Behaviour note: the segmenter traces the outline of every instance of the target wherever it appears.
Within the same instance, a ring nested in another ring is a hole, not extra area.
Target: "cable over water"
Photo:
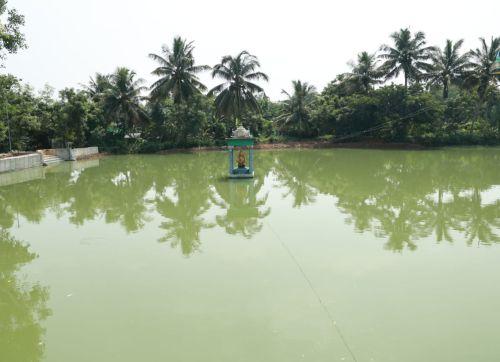
[[[267,220],[266,222],[268,226],[271,231],[275,236],[280,243],[283,248],[295,264],[322,308],[339,336],[343,344],[351,356],[354,362],[358,361],[353,351],[350,347],[340,328],[337,324],[335,320],[327,307],[323,301],[309,278],[295,256],[283,241],[277,232],[273,228]]]
[[[398,119],[394,120],[392,119],[388,121],[379,124],[373,127],[360,131],[354,132],[350,134],[332,139],[332,142],[336,142],[355,137],[360,135],[366,133],[383,129],[386,125],[401,121],[412,117],[433,108],[433,105],[428,107],[424,107],[403,117],[399,117]],[[447,99],[445,103],[449,102],[453,99]]]

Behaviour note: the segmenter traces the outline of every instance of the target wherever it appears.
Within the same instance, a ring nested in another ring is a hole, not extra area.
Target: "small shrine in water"
[[[254,158],[253,151],[254,139],[248,130],[241,126],[232,132],[232,137],[225,139],[227,140],[229,163],[229,178],[250,178],[254,177],[254,171],[253,162]]]

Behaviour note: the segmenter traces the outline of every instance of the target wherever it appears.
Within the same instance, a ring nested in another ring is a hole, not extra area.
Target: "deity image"
[[[246,158],[244,152],[241,150],[240,149],[237,159],[238,168],[244,168],[246,164]]]

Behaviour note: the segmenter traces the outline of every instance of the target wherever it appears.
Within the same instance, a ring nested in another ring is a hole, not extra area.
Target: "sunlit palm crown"
[[[128,131],[134,126],[145,120],[147,116],[141,105],[141,101],[145,98],[140,94],[148,88],[143,87],[144,79],[135,79],[136,73],[126,68],[118,68],[115,73],[110,76],[110,87],[105,91],[104,100],[104,108],[107,114],[117,122],[123,123],[125,127]]]
[[[99,100],[103,96],[105,92],[110,86],[111,75],[104,74],[100,73],[96,73],[94,78],[90,77],[89,84],[86,86],[84,86],[85,90],[89,95],[89,96],[95,100]]]
[[[350,65],[352,69],[351,73],[347,73],[346,76],[348,79],[354,82],[356,86],[360,87],[365,92],[373,88],[374,85],[382,83],[380,79],[383,75],[381,71],[377,66],[377,58],[375,54],[370,54],[364,50],[362,53],[358,54],[357,63],[351,63]]]
[[[282,94],[286,95],[287,99],[283,101],[284,109],[284,113],[278,118],[278,122],[282,128],[283,127],[293,128],[293,131],[300,134],[308,132],[309,120],[309,111],[308,106],[314,101],[316,93],[315,87],[299,80],[295,81],[292,81],[293,93],[291,94],[284,90],[282,90]]]
[[[394,43],[393,47],[384,44],[381,48],[383,52],[379,57],[385,60],[381,68],[384,72],[385,78],[388,79],[399,76],[402,71],[405,78],[405,85],[410,81],[419,81],[425,71],[431,70],[431,65],[427,62],[436,48],[431,46],[426,46],[425,34],[422,32],[416,32],[413,37],[408,27],[392,34],[391,37]]]
[[[431,57],[432,63],[432,68],[429,73],[425,76],[431,84],[439,85],[443,86],[443,97],[448,98],[448,86],[450,83],[455,84],[459,83],[464,77],[467,71],[471,68],[470,57],[469,53],[460,54],[460,49],[463,44],[463,39],[461,39],[454,43],[450,40],[446,40],[446,46],[442,49],[437,49],[433,52]]]
[[[293,93],[291,94],[284,90],[282,90],[282,94],[286,95],[289,98],[283,102],[287,108],[291,111],[303,111],[307,105],[314,99],[314,95],[316,90],[314,86],[310,85],[306,82],[302,82],[299,80],[295,81],[295,79],[292,83],[293,89]]]
[[[496,58],[496,53],[500,46],[500,37],[493,38],[492,36],[489,46],[484,38],[480,38],[481,47],[471,51],[471,54],[473,62],[473,66],[471,76],[474,82],[479,86],[478,89],[481,96],[483,95],[490,84],[497,84],[497,79],[491,70]]]
[[[213,78],[220,78],[225,81],[210,90],[209,95],[216,95],[215,102],[218,114],[228,118],[235,116],[237,118],[241,116],[242,112],[246,109],[256,111],[260,110],[255,95],[264,92],[263,88],[252,81],[261,80],[268,81],[268,77],[265,73],[258,71],[260,64],[257,58],[246,51],[242,51],[236,57],[230,56],[224,56],[219,64],[213,67],[212,74]]]
[[[151,73],[160,78],[150,86],[152,99],[162,99],[171,96],[176,103],[182,102],[187,100],[195,94],[201,92],[207,88],[200,82],[196,74],[210,69],[210,67],[203,65],[195,65],[193,53],[194,47],[192,42],[188,42],[178,37],[174,38],[172,49],[164,46],[162,50],[163,56],[155,54],[151,54],[148,56],[160,65]]]

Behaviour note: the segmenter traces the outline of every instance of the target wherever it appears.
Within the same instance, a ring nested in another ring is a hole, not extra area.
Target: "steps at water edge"
[[[64,161],[60,157],[51,155],[43,155],[43,164],[46,165],[58,163]]]

